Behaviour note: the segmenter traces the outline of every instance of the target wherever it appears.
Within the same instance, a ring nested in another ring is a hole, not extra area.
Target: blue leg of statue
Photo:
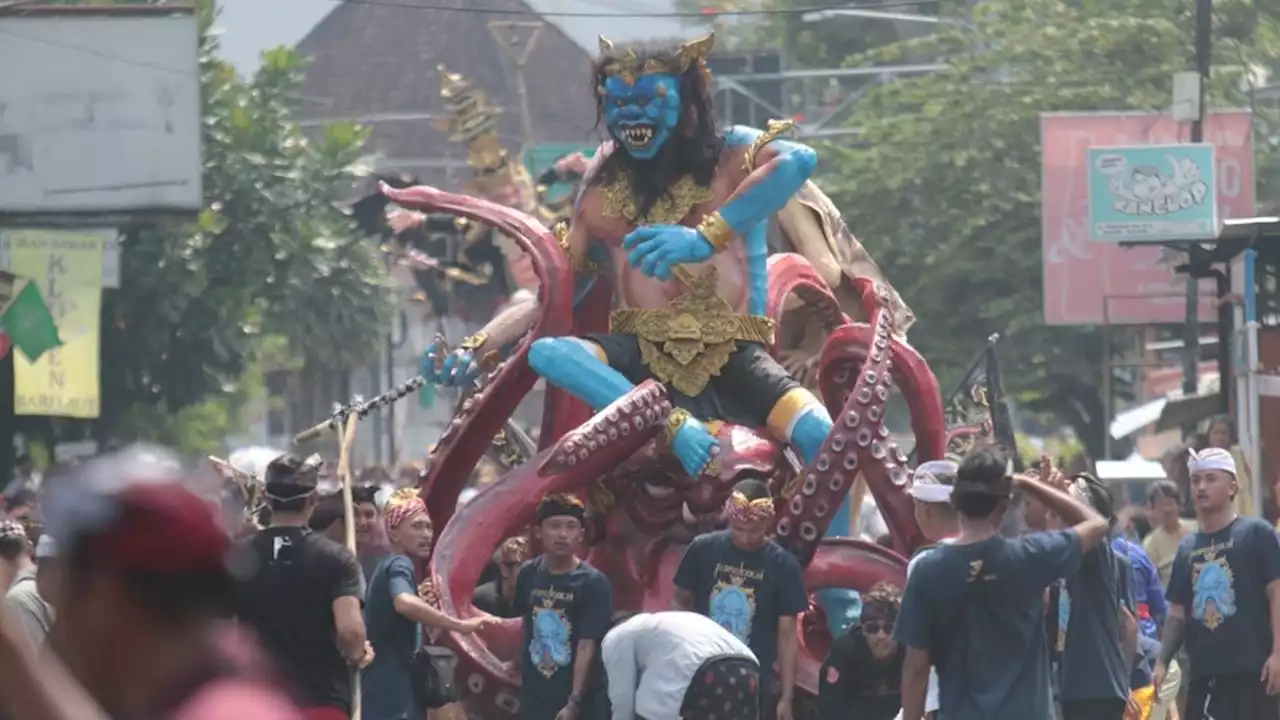
[[[634,388],[633,384],[601,358],[602,353],[596,345],[576,338],[542,338],[535,341],[530,349],[529,360],[531,367],[550,383],[584,401],[595,411],[603,409]],[[718,443],[702,422],[690,417],[673,438],[672,450],[690,477],[697,477],[718,451]]]
[[[791,445],[800,455],[806,464],[811,463],[832,430],[833,423],[825,408],[814,405],[797,419],[791,432]],[[856,590],[840,588],[828,588],[817,592],[818,604],[824,609],[832,637],[838,637],[859,619],[861,608],[860,594]],[[826,537],[848,537],[851,526],[851,498],[847,493],[827,529]]]

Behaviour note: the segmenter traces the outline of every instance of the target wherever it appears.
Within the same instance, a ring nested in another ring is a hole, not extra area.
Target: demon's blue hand
[[[421,357],[419,365],[419,373],[429,383],[450,387],[464,386],[474,381],[480,372],[479,364],[475,362],[471,350],[461,349],[445,354],[438,343],[431,343]]]
[[[715,252],[714,246],[696,229],[679,225],[646,225],[638,228],[627,235],[623,241],[624,249],[630,250],[629,260],[632,266],[639,268],[645,275],[665,281],[670,279],[675,266],[682,264],[696,264],[709,260]]]

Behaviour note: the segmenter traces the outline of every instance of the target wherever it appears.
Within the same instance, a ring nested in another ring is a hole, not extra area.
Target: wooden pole
[[[350,456],[359,420],[359,414],[353,412],[347,419],[341,440],[338,464],[338,471],[341,488],[344,515],[345,545],[352,555],[358,557],[355,530],[353,491],[353,482],[350,467]],[[362,693],[360,670],[355,668],[352,677],[351,685],[352,691],[352,720],[361,720]]]

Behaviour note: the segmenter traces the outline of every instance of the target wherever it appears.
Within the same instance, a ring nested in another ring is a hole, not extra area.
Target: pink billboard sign
[[[1041,118],[1042,164],[1042,251],[1045,324],[1054,325],[1147,324],[1184,322],[1186,278],[1175,274],[1166,249],[1152,246],[1125,248],[1113,243],[1089,239],[1088,151],[1090,147],[1174,144],[1188,141],[1187,129],[1173,122],[1169,116],[1152,113],[1043,114]],[[1205,142],[1215,144],[1219,218],[1253,217],[1255,196],[1251,117],[1248,110],[1210,113],[1205,122]],[[1201,283],[1200,319],[1211,320],[1216,317],[1212,279]]]

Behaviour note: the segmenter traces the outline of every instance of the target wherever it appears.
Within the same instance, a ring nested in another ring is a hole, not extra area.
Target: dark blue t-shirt
[[[1127,665],[1121,647],[1120,607],[1125,607],[1137,617],[1131,591],[1133,572],[1127,558],[1117,554],[1112,544],[1102,543],[1083,557],[1079,570],[1068,578],[1058,601],[1060,651],[1060,700],[1126,699],[1130,692],[1132,668]]]
[[[1077,532],[1070,530],[1008,538],[997,536],[977,543],[942,545],[920,557],[909,578],[894,636],[903,645],[928,652],[939,675],[939,697],[943,720],[1049,720],[1052,716],[1049,661],[1045,616],[1045,589],[1058,578],[1073,575],[1080,564],[1081,546]]]
[[[521,679],[521,719],[526,720],[552,720],[566,705],[573,689],[573,670],[579,640],[600,641],[609,629],[613,612],[611,583],[605,575],[583,561],[568,573],[554,574],[547,569],[544,557],[540,556],[525,563],[518,573],[513,606],[523,620],[523,643]],[[578,720],[605,720],[605,702],[604,679],[597,666],[588,691],[580,701]]]
[[[808,601],[800,565],[793,555],[771,540],[758,550],[744,551],[733,544],[729,530],[700,535],[690,544],[674,577],[674,585],[692,595],[695,612],[708,616],[749,646],[759,661],[765,682],[771,683],[776,659],[779,617],[797,615],[807,609]]]
[[[1269,583],[1280,578],[1280,541],[1275,530],[1262,519],[1241,517],[1215,533],[1196,532],[1185,537],[1179,547],[1170,577],[1168,600],[1184,609],[1187,620],[1187,643],[1192,676],[1259,673],[1272,649],[1272,637],[1266,588]]]
[[[375,659],[361,672],[362,690],[362,717],[366,720],[408,720],[422,717],[424,709],[415,707],[410,672],[413,654],[420,642],[420,626],[396,612],[393,603],[395,597],[401,594],[417,595],[417,584],[414,563],[406,555],[391,555],[384,558],[374,571],[369,581],[364,616],[367,636],[374,649]]]

